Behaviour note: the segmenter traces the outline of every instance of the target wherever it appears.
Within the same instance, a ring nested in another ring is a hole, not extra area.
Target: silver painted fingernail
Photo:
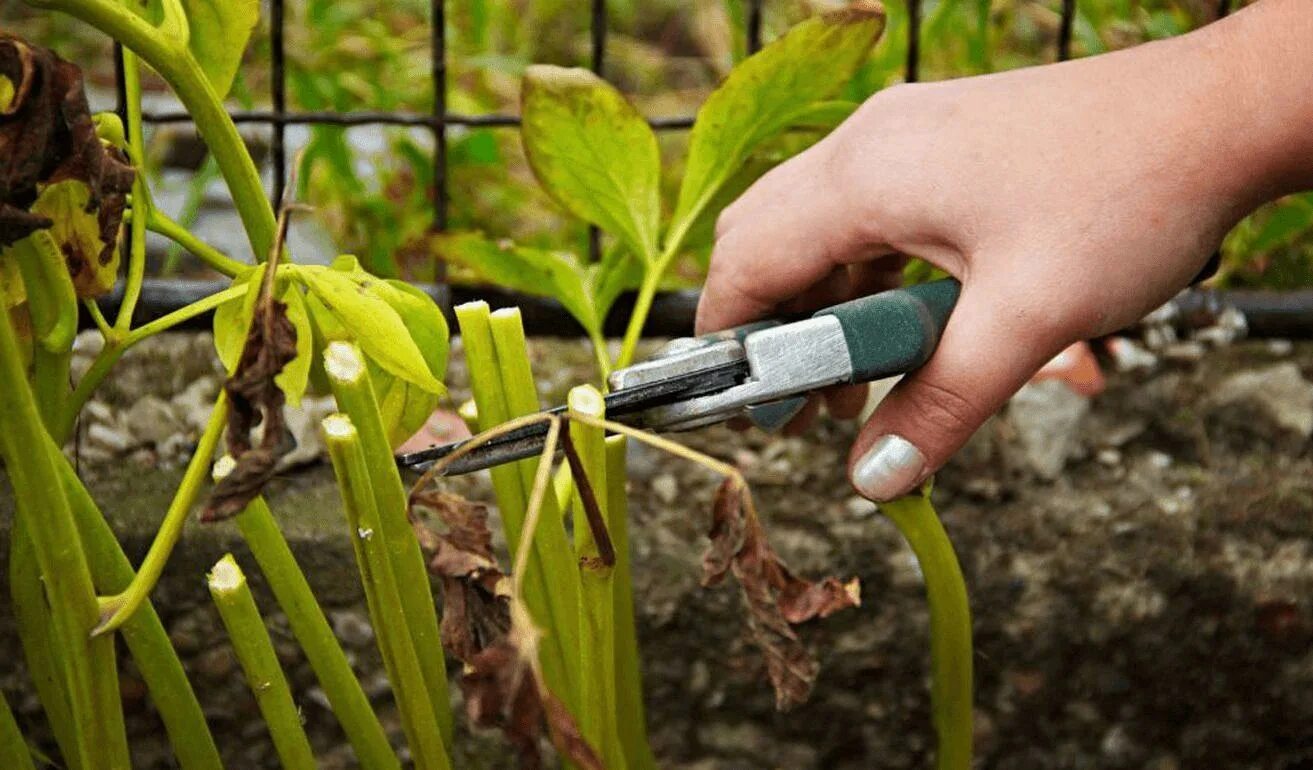
[[[887,501],[906,493],[914,487],[924,474],[926,463],[924,456],[913,444],[900,436],[890,434],[880,437],[856,463],[852,478],[853,484],[862,495],[876,502]]]

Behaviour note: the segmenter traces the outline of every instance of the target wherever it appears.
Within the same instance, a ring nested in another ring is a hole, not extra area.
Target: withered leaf
[[[230,403],[226,435],[229,454],[237,461],[234,470],[214,487],[202,512],[202,521],[222,520],[237,514],[258,495],[272,477],[279,457],[292,448],[283,416],[284,395],[274,379],[296,355],[297,331],[287,315],[287,306],[266,293],[256,305],[239,363],[223,386]],[[251,431],[264,424],[260,445],[252,446]]]
[[[424,550],[430,554],[429,571],[442,580],[444,601],[440,632],[443,646],[459,659],[468,664],[482,651],[507,634],[510,625],[508,601],[502,586],[506,578],[497,565],[492,549],[486,507],[441,490],[429,489],[412,493],[410,514],[412,525]],[[426,509],[436,515],[445,526],[445,533],[435,533],[424,524],[418,509]]]
[[[538,770],[544,766],[538,743],[545,727],[558,752],[582,770],[605,770],[597,753],[587,744],[568,708],[538,681],[528,652],[516,641],[524,635],[513,629],[507,576],[499,569],[492,546],[486,507],[432,486],[411,491],[409,517],[422,547],[429,555],[429,571],[442,579],[444,600],[441,628],[442,645],[466,665],[460,683],[465,699],[468,718],[475,726],[500,729],[518,754],[521,770]],[[432,513],[442,524],[441,532],[429,528],[424,521],[423,513]]]
[[[703,556],[703,574],[701,582],[705,588],[720,584],[730,569],[735,556],[743,546],[744,526],[741,504],[742,499],[737,486],[729,478],[719,488],[713,501],[712,526],[708,533],[710,546]]]
[[[760,522],[746,503],[749,492],[741,482],[731,478],[722,483],[715,497],[709,548],[703,558],[703,586],[720,583],[728,570],[736,577],[748,607],[749,627],[754,640],[763,652],[768,675],[775,690],[777,708],[784,711],[808,699],[818,671],[818,665],[801,643],[793,625],[815,618],[821,618],[861,602],[856,578],[846,583],[832,577],[813,582],[795,576],[769,545]]]
[[[562,756],[584,770],[606,770],[596,751],[583,738],[575,721],[566,708],[554,695],[539,686],[530,664],[509,634],[479,653],[468,663],[461,681],[468,716],[475,726],[499,728],[517,752],[522,770],[539,770],[544,766],[538,743],[545,722],[554,745]]]
[[[14,85],[10,102],[0,109],[0,248],[55,224],[49,215],[32,209],[45,188],[72,180],[84,189],[78,196],[82,214],[89,218],[84,227],[95,235],[59,241],[80,294],[88,297],[111,289],[117,260],[117,240],[127,195],[131,190],[134,172],[122,152],[101,142],[88,107],[80,69],[51,52],[9,34],[0,34],[0,73]]]

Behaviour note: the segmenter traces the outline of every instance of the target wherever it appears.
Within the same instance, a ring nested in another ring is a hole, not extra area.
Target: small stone
[[[1216,387],[1208,401],[1211,412],[1252,403],[1280,427],[1308,439],[1313,433],[1313,384],[1304,379],[1298,365],[1293,362],[1283,362],[1266,368],[1233,374]]]
[[[91,423],[95,422],[104,423],[112,423],[114,419],[113,413],[110,407],[106,404],[97,400],[91,400],[85,406],[81,416],[84,423]]]
[[[1100,745],[1101,753],[1118,764],[1132,761],[1139,752],[1139,747],[1123,725],[1115,725],[1105,733]]]
[[[136,401],[123,415],[124,422],[138,441],[154,445],[162,443],[178,431],[181,427],[170,404],[157,396],[147,394]]]
[[[1156,470],[1164,470],[1171,467],[1173,463],[1171,455],[1161,451],[1155,450],[1149,452],[1146,457],[1146,461],[1149,466]]]
[[[627,444],[626,451],[627,475],[633,481],[643,482],[652,478],[660,471],[660,452],[642,442],[630,440]]]
[[[195,431],[202,431],[209,420],[219,388],[218,378],[206,376],[196,379],[172,399],[172,404],[179,419],[188,428]]]
[[[331,396],[315,397],[305,396],[298,407],[284,407],[286,426],[292,435],[296,445],[292,450],[279,459],[279,470],[286,470],[302,465],[319,461],[326,451],[320,431],[320,421],[335,410],[335,401]]]
[[[1049,380],[1026,385],[1011,400],[1008,410],[1008,418],[1015,429],[1022,445],[1026,462],[1039,477],[1046,479],[1056,478],[1080,446],[1079,426],[1082,419],[1089,410],[1089,399],[1075,392],[1061,381]]]
[[[689,677],[687,682],[688,692],[695,694],[699,694],[705,692],[709,686],[711,677],[709,669],[705,661],[695,660],[690,667]]]
[[[1266,345],[1267,351],[1271,356],[1282,357],[1289,356],[1293,351],[1293,343],[1287,339],[1269,339]]]
[[[373,642],[375,635],[369,620],[363,615],[357,612],[344,610],[330,612],[329,617],[334,631],[338,638],[346,645],[352,647],[364,647]]]
[[[1206,353],[1206,349],[1202,342],[1195,341],[1187,341],[1166,345],[1162,350],[1163,357],[1168,360],[1187,363],[1200,361]]]
[[[1128,338],[1120,337],[1114,337],[1108,341],[1107,348],[1111,355],[1116,369],[1121,372],[1126,372],[1152,369],[1158,365],[1158,357],[1148,350]]]
[[[1111,467],[1115,467],[1121,463],[1122,457],[1121,453],[1116,449],[1110,448],[1106,448],[1098,451],[1096,459],[1100,464]]]
[[[660,501],[668,505],[674,503],[679,494],[679,484],[675,477],[671,474],[666,473],[654,478],[651,483],[651,489]]]
[[[123,453],[133,444],[132,437],[124,431],[102,423],[93,423],[87,430],[86,437],[89,444],[117,453]]]
[[[159,463],[164,466],[170,467],[190,459],[195,443],[183,433],[175,433],[156,446],[155,454]]]
[[[235,671],[237,663],[235,654],[231,647],[225,645],[211,648],[202,654],[197,660],[195,665],[199,674],[213,681],[224,681]]]

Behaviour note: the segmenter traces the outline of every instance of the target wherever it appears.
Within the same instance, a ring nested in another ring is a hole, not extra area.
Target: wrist
[[[1180,41],[1192,46],[1191,60],[1216,91],[1201,103],[1209,114],[1204,118],[1214,124],[1212,162],[1230,172],[1230,184],[1244,213],[1273,198],[1313,187],[1313,46],[1313,21],[1305,0],[1263,0]]]

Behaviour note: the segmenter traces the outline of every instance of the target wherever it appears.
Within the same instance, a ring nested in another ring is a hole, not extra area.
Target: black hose
[[[1313,338],[1313,290],[1276,291],[1190,289],[1173,300],[1186,327],[1206,327],[1228,306],[1244,314],[1250,337],[1302,339]],[[583,336],[583,329],[556,300],[485,286],[444,286],[418,283],[443,309],[474,300],[484,300],[495,308],[520,306],[529,335],[570,338]],[[227,287],[227,281],[172,279],[146,279],[143,284],[135,321],[139,323],[155,319]],[[673,337],[691,335],[699,294],[695,290],[663,292],[655,299],[643,335],[649,337]],[[633,307],[634,296],[628,293],[619,299],[609,315],[605,328],[608,336],[620,336]],[[212,325],[211,314],[205,313],[177,328],[208,329]],[[106,314],[115,314],[122,293],[116,292],[99,301]],[[92,326],[89,317],[82,318],[84,328]],[[448,321],[454,329],[454,319],[448,309]]]

